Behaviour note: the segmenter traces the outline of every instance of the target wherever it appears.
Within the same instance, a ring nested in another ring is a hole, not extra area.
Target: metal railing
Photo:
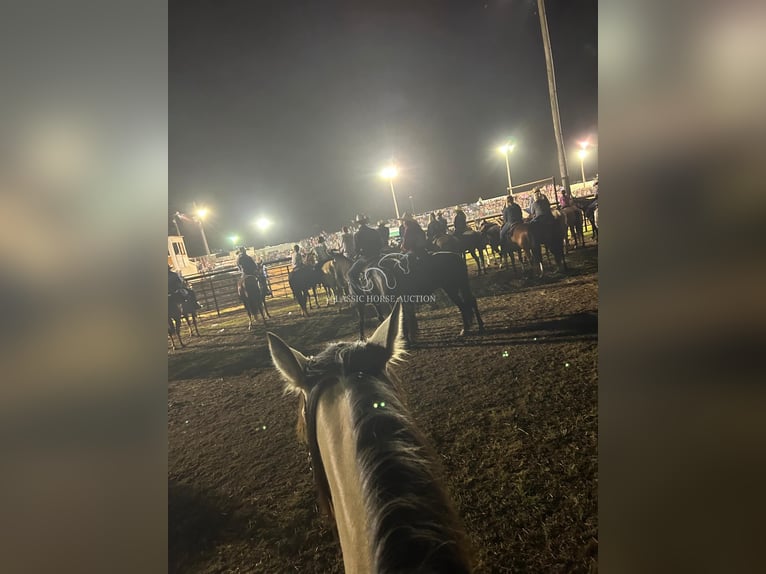
[[[205,310],[215,310],[219,317],[222,309],[242,305],[237,290],[237,282],[240,276],[239,270],[235,267],[229,267],[184,277],[186,281],[196,294],[198,301]],[[276,263],[266,266],[266,272],[269,289],[271,294],[266,296],[276,299],[289,298],[293,296],[288,281],[289,263]]]

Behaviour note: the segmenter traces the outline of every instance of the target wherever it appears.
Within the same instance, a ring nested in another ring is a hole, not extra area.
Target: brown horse
[[[240,298],[248,314],[249,322],[248,330],[252,329],[254,318],[257,318],[257,312],[261,315],[264,325],[267,325],[262,296],[258,279],[255,275],[246,275],[239,278],[237,284],[237,290]]]
[[[520,253],[519,257],[522,274],[524,273],[524,260],[522,255],[524,255],[530,266],[530,273],[534,274],[535,269],[539,270],[541,276],[543,272],[542,263],[537,252],[539,248],[535,239],[531,233],[530,225],[526,223],[517,223],[508,234],[506,243],[501,243],[504,262],[505,264],[506,255],[510,252],[512,265],[515,271],[515,264],[513,258],[513,251],[506,252],[505,247],[506,245]]]
[[[307,446],[321,509],[334,519],[346,573],[401,572],[445,572],[463,574],[471,571],[466,534],[439,477],[443,472],[433,451],[417,427],[399,392],[389,366],[403,359],[401,303],[397,303],[389,317],[381,324],[367,343],[333,343],[315,357],[307,357],[272,333],[267,334],[273,363],[286,382],[286,389],[299,397],[298,435]]]

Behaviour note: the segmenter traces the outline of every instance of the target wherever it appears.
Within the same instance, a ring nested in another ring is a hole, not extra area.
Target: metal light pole
[[[584,159],[587,155],[587,151],[585,149],[581,149],[578,153],[580,159],[582,180],[583,184],[585,183],[584,164]]]
[[[397,167],[390,165],[381,170],[380,175],[382,177],[389,180],[392,196],[395,208],[396,216],[397,220],[400,219],[400,215],[396,198],[393,183],[393,179],[398,173]]]
[[[409,197],[411,204],[412,213],[413,215],[415,214],[414,201],[413,197],[411,194]]]
[[[207,208],[202,208],[197,210],[197,221],[199,224],[203,241],[205,247],[206,253],[209,256],[211,253],[204,230],[203,221],[208,212]]]
[[[509,195],[513,195],[512,186],[511,175],[509,163],[509,153],[513,151],[515,144],[506,144],[497,149],[502,153],[504,153],[505,157],[506,166],[508,183],[508,191]]]
[[[557,92],[551,47],[546,15],[545,11],[544,0],[538,0],[538,9],[541,26],[541,30],[544,48],[548,81],[553,124],[557,145],[558,159],[562,184],[569,193],[571,193],[568,171],[562,133],[557,96]]]

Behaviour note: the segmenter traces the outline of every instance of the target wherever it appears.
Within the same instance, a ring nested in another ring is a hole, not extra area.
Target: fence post
[[[220,312],[215,291],[214,280],[212,276],[209,276],[210,284],[213,298],[218,318],[219,316],[220,318]]]

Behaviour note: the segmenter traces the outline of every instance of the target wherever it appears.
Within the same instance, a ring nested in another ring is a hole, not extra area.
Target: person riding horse
[[[313,249],[316,261],[315,266],[315,270],[321,271],[322,267],[326,262],[331,260],[332,257],[328,251],[324,236],[320,236],[318,239],[318,243]]]
[[[467,223],[467,219],[466,215],[462,209],[459,206],[456,210],[454,218],[454,235],[460,235],[468,230]]]
[[[390,231],[388,227],[385,222],[381,220],[378,224],[377,229],[381,236],[383,242],[383,246],[386,247],[389,245]]]
[[[426,234],[412,215],[407,212],[402,217],[402,222],[404,226],[404,233],[401,247],[401,251],[406,254],[409,264],[409,268],[415,275],[418,267],[422,268],[426,266],[429,258],[429,254],[426,250],[427,242]]]
[[[305,263],[302,255],[300,251],[301,248],[299,244],[294,244],[293,251],[291,259],[291,271],[295,271],[304,267]]]
[[[534,189],[534,201],[531,206],[530,211],[531,218],[529,222],[532,227],[533,232],[539,236],[540,230],[544,227],[552,225],[554,221],[552,212],[548,198],[541,192],[540,188]]]
[[[247,253],[245,247],[240,247],[238,251],[238,255],[236,260],[236,264],[242,276],[251,275],[258,276],[258,267],[255,261]]]
[[[359,276],[368,265],[379,260],[380,254],[383,247],[382,237],[378,231],[368,226],[368,217],[358,214],[355,223],[359,225],[359,229],[354,236],[354,241],[357,258],[348,271],[348,276],[350,284],[358,289],[360,286]]]
[[[448,223],[443,214],[440,210],[437,214],[436,218],[437,222],[441,225],[441,229],[442,233],[446,235],[448,232]]]
[[[441,222],[439,221],[434,213],[430,214],[429,222],[427,227],[426,234],[427,240],[432,242],[437,236],[444,234]]]
[[[503,245],[508,243],[508,237],[516,225],[523,222],[523,216],[520,206],[516,203],[513,195],[508,195],[506,198],[506,205],[503,210],[502,214],[503,218],[503,224],[500,231],[500,244]]]
[[[168,294],[178,293],[183,297],[184,301],[190,301],[196,309],[201,309],[202,308],[197,299],[196,294],[188,285],[185,280],[168,265]]]
[[[571,193],[572,192],[568,192],[565,187],[561,186],[559,189],[560,195],[559,205],[561,209],[568,207],[574,206],[572,198]]]

